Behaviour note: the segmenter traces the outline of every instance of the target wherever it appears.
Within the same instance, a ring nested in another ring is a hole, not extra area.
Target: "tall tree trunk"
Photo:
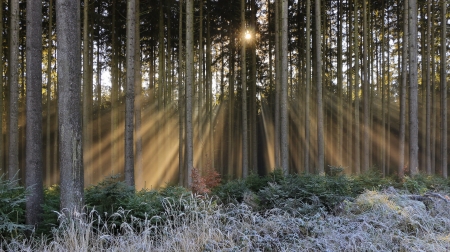
[[[250,161],[249,166],[251,171],[255,172],[257,165],[257,149],[258,145],[257,136],[257,127],[256,123],[257,119],[257,112],[256,108],[257,104],[256,87],[256,77],[257,73],[256,66],[256,36],[255,38],[256,30],[256,24],[257,6],[255,0],[251,0],[251,10],[250,27],[252,38],[250,45],[250,51],[251,63],[249,83],[250,111],[250,127],[249,131],[250,135],[250,147],[249,151]]]
[[[343,64],[342,60],[343,56],[342,49],[342,39],[343,41],[342,32],[343,28],[342,24],[343,20],[343,12],[342,1],[338,0],[338,16],[337,27],[338,31],[337,46],[337,90],[338,94],[337,115],[338,124],[337,131],[337,145],[338,155],[337,159],[338,165],[343,165],[342,160],[343,162],[343,116],[344,118],[343,109]]]
[[[400,100],[400,112],[399,147],[399,156],[398,177],[402,179],[404,175],[405,161],[405,152],[406,118],[406,108],[407,72],[408,50],[408,46],[403,46],[402,53],[401,79]],[[402,45],[408,45],[408,37],[407,33],[408,27],[408,1],[404,1],[403,12],[403,38]]]
[[[427,15],[426,26],[426,54],[425,61],[426,59],[426,64],[424,68],[426,76],[426,84],[425,82],[426,88],[426,120],[425,153],[425,168],[427,175],[432,175],[431,162],[431,110],[431,78],[431,72],[430,67],[432,45],[431,40],[431,0],[427,0],[427,12],[426,17]]]
[[[280,54],[280,66],[281,68],[280,89],[280,150],[281,166],[285,175],[289,173],[289,128],[288,105],[288,39],[288,0],[281,0],[281,7],[280,11],[281,15],[281,19]]]
[[[179,0],[179,35],[178,64],[178,92],[179,126],[179,150],[178,148],[179,154],[179,179],[178,184],[183,187],[185,179],[184,173],[185,169],[184,150],[183,146],[184,144],[184,118],[183,120],[184,114],[184,100],[183,98],[185,93],[183,87],[183,41],[182,37],[183,33],[183,0]]]
[[[304,166],[307,173],[311,172],[310,165],[310,106],[311,84],[311,0],[307,0],[306,5],[306,78],[305,83],[306,87],[305,94],[305,123],[304,121],[305,127],[305,137],[304,158]]]
[[[203,166],[204,151],[203,148],[204,144],[203,137],[203,128],[204,118],[203,113],[204,107],[204,103],[203,99],[204,95],[203,90],[204,92],[204,80],[203,75],[204,71],[203,67],[204,51],[204,40],[203,35],[204,31],[203,26],[203,10],[204,0],[200,0],[199,7],[199,48],[198,67],[199,71],[198,76],[198,92],[197,111],[198,135],[199,143],[197,148],[199,153],[200,153],[197,165],[199,170],[202,170]]]
[[[409,106],[409,134],[410,132],[409,141],[409,159],[410,175],[413,176],[417,175],[419,171],[418,154],[419,156],[418,147],[418,80],[417,71],[418,67],[417,58],[418,51],[417,40],[417,0],[409,0],[409,57],[409,82],[410,87]]]
[[[126,76],[127,80],[126,87],[125,122],[125,168],[124,172],[125,178],[125,183],[129,186],[135,187],[134,168],[134,125],[133,121],[134,117],[134,106],[135,94],[134,90],[135,86],[135,61],[136,53],[135,49],[136,43],[135,39],[136,35],[136,4],[135,0],[127,0],[127,21],[126,28],[127,26],[126,57]]]
[[[140,186],[142,187],[145,185],[143,180],[144,176],[143,168],[142,151],[142,139],[141,120],[142,96],[141,63],[140,54],[141,56],[140,49],[140,0],[135,0],[135,14],[135,24],[135,41],[134,52],[135,60],[134,64],[135,86],[134,115],[135,123],[134,127],[135,135],[135,169],[137,176],[138,181]]]
[[[274,146],[275,152],[275,168],[281,168],[280,145],[281,147],[280,140],[280,82],[281,72],[280,61],[281,57],[280,52],[280,33],[281,27],[280,22],[281,24],[280,1],[282,0],[275,0],[275,60],[275,107],[274,118],[275,124],[274,122],[275,132]]]
[[[186,134],[186,158],[187,172],[186,174],[188,182],[187,184],[190,189],[192,186],[192,179],[191,175],[193,167],[193,136],[192,113],[192,88],[194,84],[194,68],[193,70],[194,57],[193,53],[194,51],[194,47],[193,43],[194,37],[194,0],[186,0]]]
[[[10,25],[9,29],[10,33],[9,38],[9,84],[10,88],[9,113],[9,126],[8,171],[8,177],[10,180],[14,180],[14,184],[18,184],[19,160],[19,143],[18,120],[19,113],[18,109],[19,105],[19,85],[18,81],[19,73],[19,16],[19,1],[11,1],[9,8],[10,8]]]
[[[363,171],[368,171],[370,166],[370,110],[369,106],[370,100],[369,88],[370,88],[369,74],[368,49],[369,51],[368,36],[368,25],[367,4],[367,0],[363,0],[363,63],[362,70],[363,76],[363,81],[362,85],[363,91],[363,126],[364,142],[362,145],[363,157],[363,161],[362,165]]]
[[[321,5],[320,0],[315,0],[315,26],[314,30],[315,34],[315,60],[314,64],[317,99],[317,144],[318,152],[317,161],[318,159],[317,165],[318,173],[323,175],[325,166],[324,139],[324,122],[322,94],[322,60],[321,37]]]
[[[361,155],[360,153],[361,149],[361,143],[360,138],[361,134],[360,119],[360,99],[359,95],[360,77],[360,70],[359,63],[360,59],[359,54],[359,28],[358,2],[359,0],[354,0],[354,41],[355,63],[355,84],[354,82],[355,90],[355,95],[354,116],[354,120],[355,124],[354,131],[355,129],[354,146],[355,153],[354,156],[354,166],[356,175],[361,173],[361,159],[360,161]]]
[[[209,160],[210,168],[215,169],[214,142],[214,130],[213,119],[212,102],[213,104],[212,97],[212,72],[211,65],[212,67],[211,40],[211,1],[208,1],[207,8],[208,8],[207,21],[207,26],[206,49],[206,75],[207,79],[206,88],[206,94],[207,112],[209,123],[208,122],[209,128],[209,135],[208,146]]]
[[[442,162],[441,164],[442,176],[447,179],[447,166],[448,162],[447,141],[447,66],[446,57],[447,49],[446,51],[447,31],[447,1],[442,1],[441,14],[441,26],[442,24],[441,33],[441,46],[440,73],[440,82],[441,104],[441,137],[440,135],[441,143],[441,152]]]
[[[241,34],[240,38],[241,44],[241,71],[242,93],[242,177],[245,178],[248,176],[248,138],[247,105],[247,88],[246,65],[246,40],[245,42],[246,23],[245,16],[246,2],[245,0],[241,0]]]
[[[3,89],[4,91],[4,66],[3,62],[0,65],[0,173],[2,174],[6,173],[4,163],[4,151],[5,149],[4,144],[4,140],[3,133],[4,135],[3,126],[4,94]],[[3,22],[0,22],[0,41],[3,41]],[[3,61],[5,54],[3,46],[0,46],[0,57]],[[3,0],[0,5],[0,19],[3,20]]]
[[[111,74],[112,83],[111,92],[111,166],[111,174],[117,173],[118,171],[116,167],[117,166],[118,148],[118,143],[117,139],[118,131],[118,124],[119,120],[118,116],[119,108],[119,85],[118,62],[118,57],[120,45],[119,45],[116,25],[116,21],[117,17],[116,10],[117,1],[113,0],[112,7],[112,35],[111,33],[112,41],[112,45]]]
[[[58,0],[56,4],[58,44],[59,48],[58,59],[58,70],[59,94],[58,105],[60,141],[59,145],[60,161],[60,167],[61,209],[65,209],[69,211],[82,211],[84,204],[83,196],[84,179],[82,144],[82,134],[80,109],[81,87],[81,80],[79,74],[81,70],[80,35],[80,4],[79,0]]]
[[[27,79],[26,128],[26,171],[25,186],[29,187],[33,186],[33,190],[31,194],[27,195],[26,206],[26,225],[35,225],[41,220],[42,205],[44,200],[43,181],[42,142],[42,46],[42,1],[27,0],[27,39],[26,43],[27,63],[28,61],[26,72]]]

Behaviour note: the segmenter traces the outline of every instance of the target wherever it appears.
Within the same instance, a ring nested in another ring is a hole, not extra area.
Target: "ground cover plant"
[[[210,194],[194,194],[182,187],[168,186],[160,190],[146,190],[135,192],[124,187],[118,177],[112,177],[86,190],[86,208],[84,213],[59,212],[56,200],[59,188],[53,187],[46,190],[45,215],[53,217],[41,225],[48,228],[31,236],[22,235],[25,230],[3,231],[0,250],[5,251],[201,251],[431,251],[448,251],[450,247],[450,204],[448,180],[436,177],[422,175],[414,178],[405,177],[402,181],[386,178],[375,172],[355,177],[342,174],[338,168],[331,168],[327,175],[300,174],[284,176],[278,169],[263,178],[253,174],[244,180],[232,180],[210,189]]]

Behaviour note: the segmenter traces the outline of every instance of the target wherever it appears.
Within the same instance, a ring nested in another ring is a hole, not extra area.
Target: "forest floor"
[[[423,176],[398,182],[389,179],[372,177],[354,178],[343,175],[333,176],[298,175],[283,177],[273,174],[265,179],[256,178],[229,182],[223,184],[209,194],[198,195],[176,187],[169,187],[156,193],[149,191],[136,193],[139,197],[130,202],[119,205],[109,213],[99,206],[86,208],[85,213],[58,213],[58,220],[50,234],[33,235],[28,238],[19,235],[3,236],[0,251],[450,251],[450,203],[448,179]],[[119,192],[123,183],[111,181],[87,190],[87,202],[104,193]],[[154,210],[153,214],[140,212],[144,206]]]

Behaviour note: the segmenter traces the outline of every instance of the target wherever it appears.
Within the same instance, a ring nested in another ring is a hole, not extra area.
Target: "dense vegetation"
[[[450,187],[449,181],[440,177],[421,175],[413,178],[405,177],[401,181],[391,178],[385,178],[377,172],[373,171],[357,176],[344,175],[341,168],[330,167],[326,175],[294,174],[284,176],[280,169],[263,177],[253,174],[243,180],[233,180],[214,185],[209,194],[196,194],[182,187],[167,185],[164,189],[136,191],[122,182],[120,176],[112,176],[85,190],[86,206],[83,213],[59,212],[59,187],[55,186],[46,189],[43,220],[35,231],[24,224],[24,196],[32,190],[17,186],[5,179],[0,180],[0,229],[1,241],[0,250],[15,251],[137,251],[141,250],[164,251],[278,251],[307,250],[312,251],[337,250],[405,250],[409,251],[430,250],[441,251],[449,249],[450,215],[448,211]]]

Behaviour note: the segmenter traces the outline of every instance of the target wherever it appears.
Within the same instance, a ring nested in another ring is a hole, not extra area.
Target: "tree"
[[[243,36],[246,31],[245,8],[246,10],[245,0],[241,0],[241,60],[241,70],[242,92],[242,175],[245,179],[248,175],[248,138],[247,105],[247,88],[246,65],[246,44],[245,37]]]
[[[26,127],[26,176],[25,181],[26,187],[33,187],[32,193],[27,196],[26,205],[26,223],[33,226],[39,222],[42,209],[41,205],[44,201],[43,182],[42,141],[42,72],[41,66],[42,66],[42,1],[27,0],[27,39],[26,43],[27,63],[26,75],[27,79],[27,89],[26,118],[27,122]]]
[[[363,78],[362,82],[363,100],[363,138],[365,142],[362,146],[363,156],[363,161],[362,165],[363,171],[369,171],[370,161],[370,117],[369,104],[370,100],[369,91],[370,80],[369,79],[369,66],[368,57],[369,45],[368,30],[369,28],[367,22],[368,22],[367,7],[367,0],[363,0],[363,59],[362,74]]]
[[[413,176],[417,175],[419,172],[419,167],[418,158],[419,154],[418,137],[419,130],[418,127],[418,79],[417,72],[418,68],[417,57],[418,52],[417,39],[417,0],[409,0],[409,86],[410,84],[409,92],[410,90],[409,97],[409,161],[410,175]]]
[[[194,71],[193,66],[194,54],[193,56],[194,48],[193,42],[194,38],[194,11],[193,0],[186,0],[186,90],[185,88],[186,96],[185,100],[186,102],[186,131],[185,135],[186,139],[185,141],[186,149],[187,181],[188,181],[187,185],[190,189],[192,186],[192,178],[191,176],[193,168],[193,141],[192,108],[192,89],[194,82]]]
[[[9,126],[8,171],[8,179],[13,180],[18,179],[19,163],[19,143],[18,122],[19,110],[18,112],[19,103],[19,81],[18,83],[19,72],[19,1],[11,1],[10,6],[10,24],[9,47],[9,60],[8,64],[9,68],[9,83],[10,89],[9,96]]]
[[[135,81],[135,43],[136,27],[135,29],[136,21],[136,5],[135,0],[127,0],[127,33],[126,56],[126,63],[127,71],[126,76],[127,80],[126,87],[125,128],[125,183],[129,186],[135,187],[134,170],[134,125],[133,121],[134,117],[134,101],[135,95],[134,91]]]
[[[322,89],[322,51],[320,42],[321,40],[321,5],[320,0],[315,0],[315,21],[314,25],[315,45],[314,69],[315,73],[315,78],[317,101],[317,142],[318,153],[317,160],[318,160],[317,165],[318,172],[321,174],[324,173],[325,164],[324,137],[324,118],[323,114]]]
[[[179,32],[178,65],[178,94],[179,122],[178,120],[179,128],[179,149],[178,147],[179,155],[179,182],[178,184],[182,186],[184,184],[185,178],[184,174],[185,168],[183,145],[184,145],[184,102],[183,98],[184,98],[183,80],[182,76],[183,70],[183,41],[182,37],[183,33],[183,23],[182,19],[183,15],[183,0],[180,0],[179,5]]]
[[[441,165],[442,175],[446,179],[448,174],[447,169],[448,160],[447,141],[447,107],[447,65],[446,58],[447,48],[446,44],[447,38],[447,16],[446,12],[447,8],[447,1],[442,1],[441,14],[441,20],[442,27],[441,34],[441,44],[440,75],[441,109],[441,153],[442,161]]]
[[[281,0],[281,7],[280,11],[281,15],[281,21],[280,52],[281,62],[280,95],[280,150],[281,166],[283,170],[284,174],[288,174],[289,170],[289,128],[288,105],[288,0]]]
[[[426,30],[427,28],[426,35],[426,42],[427,46],[426,51],[426,58],[424,59],[426,62],[425,69],[426,81],[425,85],[426,85],[426,138],[425,143],[426,141],[425,148],[425,168],[427,175],[432,175],[431,156],[431,112],[432,114],[431,107],[431,68],[431,63],[430,65],[431,57],[431,50],[432,46],[431,41],[431,0],[427,0],[427,11]]]
[[[81,91],[81,81],[80,77],[81,67],[80,36],[80,0],[58,0],[56,3],[56,11],[58,42],[59,49],[58,58],[58,70],[57,68],[59,86],[58,93],[59,98],[58,102],[59,128],[60,135],[59,140],[60,167],[61,209],[81,211],[84,205],[83,201],[84,173],[83,167],[82,136],[80,107]]]
[[[397,174],[400,179],[404,176],[405,156],[405,141],[406,129],[405,125],[406,117],[406,96],[407,74],[408,47],[403,45],[402,54],[401,77],[400,100],[400,113],[399,146],[399,161]],[[403,44],[406,45],[408,44],[408,38],[407,34],[408,26],[408,1],[404,1],[403,12]]]
[[[311,76],[311,41],[311,0],[307,0],[306,5],[306,60],[305,58],[306,64],[306,79],[305,83],[306,87],[305,94],[305,139],[304,160],[304,165],[306,173],[311,171],[310,166],[310,110]]]

